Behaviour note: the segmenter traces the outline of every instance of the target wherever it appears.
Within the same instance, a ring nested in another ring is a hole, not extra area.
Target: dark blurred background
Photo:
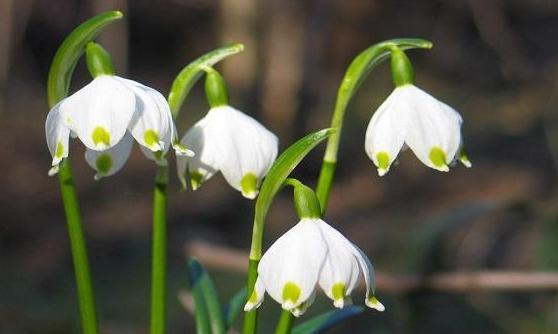
[[[44,140],[44,121],[48,111],[44,87],[50,62],[61,41],[75,26],[93,15],[109,9],[122,9],[126,19],[107,28],[98,40],[112,53],[118,73],[167,93],[175,75],[190,61],[213,48],[232,42],[244,42],[246,50],[218,65],[229,84],[234,106],[254,116],[279,135],[282,149],[304,134],[328,126],[339,82],[352,58],[369,45],[394,37],[422,37],[434,42],[433,50],[408,52],[416,70],[417,85],[459,110],[464,118],[463,138],[474,168],[455,167],[450,173],[438,173],[420,164],[410,151],[402,154],[399,164],[381,179],[363,151],[364,131],[372,113],[393,89],[388,65],[382,64],[363,85],[349,107],[327,219],[362,248],[372,258],[379,275],[378,295],[388,309],[383,313],[367,311],[329,333],[367,333],[558,333],[558,286],[541,288],[529,282],[520,290],[420,288],[397,285],[399,277],[418,279],[439,273],[499,271],[539,272],[558,269],[557,173],[558,146],[558,2],[554,0],[304,0],[161,0],[89,0],[0,0],[0,186],[0,333],[79,333],[79,319],[71,258],[57,179],[47,177],[51,159]],[[136,148],[124,169],[114,176],[97,182],[82,158],[84,147],[75,140],[70,148],[86,231],[102,333],[146,333],[148,328],[152,178],[156,169]],[[217,175],[196,192],[180,192],[176,177],[171,178],[169,218],[169,333],[193,333],[193,318],[179,302],[178,291],[186,287],[185,254],[195,254],[209,267],[224,301],[244,285],[244,253],[249,247],[254,202],[243,199]],[[289,192],[282,192],[274,204],[267,223],[267,245],[296,222]],[[185,105],[177,125],[181,134],[208,110],[199,84]],[[294,173],[310,184],[315,185],[324,146],[319,147]],[[262,333],[270,333],[280,308],[268,297],[264,305]],[[73,92],[90,80],[82,60],[78,65],[72,85]],[[333,307],[322,295],[306,317]],[[362,304],[363,290],[354,293],[355,304]]]

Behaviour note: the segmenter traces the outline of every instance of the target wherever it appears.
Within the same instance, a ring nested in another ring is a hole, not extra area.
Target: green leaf
[[[255,228],[263,229],[263,225],[268,211],[275,196],[282,187],[285,181],[289,175],[308,153],[331,134],[333,133],[333,129],[324,129],[310,134],[300,139],[285,150],[277,159],[271,168],[262,184],[255,206],[255,215],[254,220]],[[259,243],[251,246],[251,252],[257,252],[257,254],[250,254],[251,259],[261,259],[261,238],[253,238],[252,242]]]
[[[228,46],[222,47],[205,54],[189,64],[178,74],[173,83],[167,100],[168,100],[173,116],[176,119],[180,111],[182,105],[194,84],[201,77],[204,72],[203,68],[212,66],[227,57],[243,51],[244,47],[242,44],[233,44]]]
[[[237,292],[231,299],[225,310],[225,314],[226,326],[228,330],[233,326],[236,319],[241,310],[242,310],[247,298],[247,291],[245,286],[244,288]]]
[[[204,314],[200,314],[199,317],[203,323],[197,324],[197,328],[201,328],[206,326],[205,323],[208,322],[211,329],[209,333],[218,334],[226,334],[224,317],[219,299],[213,283],[208,273],[196,259],[192,258],[188,262],[188,274],[196,308],[196,319],[198,322],[198,303],[199,301],[201,306],[199,312]]]
[[[292,334],[317,334],[329,329],[344,320],[355,315],[359,314],[363,311],[363,307],[351,305],[340,309],[330,311],[317,316],[298,325],[293,329]]]
[[[67,96],[73,72],[79,59],[84,53],[86,44],[94,40],[104,27],[110,23],[123,17],[123,14],[119,11],[109,11],[92,18],[80,25],[69,34],[58,49],[54,57],[51,65],[47,82],[47,93],[49,106],[52,107],[62,99]]]

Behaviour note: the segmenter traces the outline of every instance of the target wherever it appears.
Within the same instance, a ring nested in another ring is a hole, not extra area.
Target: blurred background
[[[558,1],[549,0],[301,0],[164,0],[158,1],[140,0],[0,0],[0,187],[0,333],[79,333],[79,322],[72,264],[57,179],[46,176],[51,162],[44,138],[44,122],[48,109],[44,89],[50,62],[61,41],[79,23],[104,10],[121,9],[126,18],[108,27],[98,40],[111,52],[118,73],[153,87],[166,95],[174,78],[183,66],[207,51],[232,42],[243,42],[247,49],[218,65],[229,84],[233,105],[260,120],[281,138],[281,150],[306,133],[328,126],[338,86],[351,58],[370,45],[394,37],[422,37],[434,42],[433,50],[408,52],[415,67],[417,85],[459,110],[463,116],[465,145],[474,168],[455,167],[450,173],[438,173],[420,164],[410,151],[402,153],[399,164],[380,180],[363,150],[365,128],[373,112],[393,89],[388,64],[381,65],[362,86],[349,107],[327,219],[365,251],[373,261],[378,272],[378,295],[388,309],[383,313],[367,311],[327,333],[558,333],[558,282],[552,274],[529,274],[558,270],[558,193],[557,188],[558,134]],[[84,221],[102,333],[147,333],[149,314],[151,191],[155,168],[136,148],[124,169],[114,176],[97,182],[82,158],[84,147],[74,140],[71,152]],[[253,204],[228,186],[219,174],[195,192],[180,192],[176,177],[171,178],[169,220],[169,333],[192,333],[194,320],[181,303],[178,292],[186,288],[185,256],[198,256],[213,276],[224,302],[244,285],[245,255],[250,243]],[[266,246],[297,221],[287,190],[275,200],[267,222]],[[181,135],[208,110],[200,84],[196,86],[184,107],[177,125]],[[306,182],[315,186],[324,146],[319,146],[294,173]],[[261,323],[261,333],[270,333],[280,309],[267,297]],[[82,60],[78,65],[72,85],[73,92],[90,80]],[[322,294],[305,318],[333,307]],[[476,273],[501,273],[488,289]],[[362,305],[363,290],[353,293],[355,302]]]

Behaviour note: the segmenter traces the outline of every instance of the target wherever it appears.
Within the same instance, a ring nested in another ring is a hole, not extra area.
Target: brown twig
[[[524,291],[547,290],[558,290],[558,272],[497,271],[484,271],[436,273],[424,276],[414,276],[380,272],[375,273],[378,289],[385,293],[399,294],[422,290],[432,290],[450,292],[501,291]],[[195,241],[185,245],[185,255],[197,257],[202,264],[208,268],[231,271],[243,274],[247,272],[247,263],[248,253],[220,246],[212,245],[199,241]]]

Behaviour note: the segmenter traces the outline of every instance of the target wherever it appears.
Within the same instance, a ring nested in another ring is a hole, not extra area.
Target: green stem
[[[74,186],[71,167],[69,158],[67,158],[60,164],[59,173],[60,188],[65,211],[73,259],[81,317],[82,329],[84,334],[97,334],[98,330],[96,316],[95,303],[90,275],[86,245],[83,233],[80,213],[76,190]]]
[[[167,188],[168,180],[168,167],[159,166],[155,181],[153,203],[153,224],[152,257],[151,307],[151,334],[164,334],[166,329],[166,318],[165,314],[166,304],[166,246],[167,242],[166,231]]]
[[[249,263],[247,285],[247,296],[249,297],[252,295],[257,277],[258,276],[257,271],[258,264],[261,257],[261,254],[258,259],[254,259],[250,258]],[[257,325],[258,309],[256,309],[245,313],[244,318],[242,334],[254,334],[256,331]],[[253,238],[254,241],[254,235]]]
[[[294,316],[288,311],[284,310],[283,309],[278,323],[275,332],[275,334],[290,334],[291,332],[294,320]]]

